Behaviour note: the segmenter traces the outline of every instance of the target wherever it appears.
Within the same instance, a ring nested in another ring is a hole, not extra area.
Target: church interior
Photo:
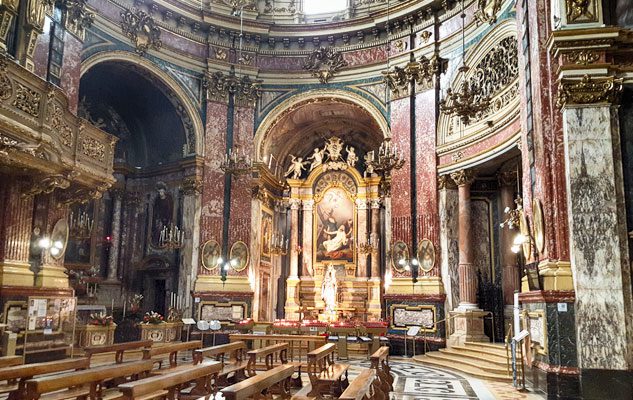
[[[278,399],[627,399],[633,399],[633,1],[625,0],[0,0],[0,399]]]

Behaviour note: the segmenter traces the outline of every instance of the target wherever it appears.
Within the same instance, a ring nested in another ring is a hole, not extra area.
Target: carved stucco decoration
[[[105,145],[97,140],[93,138],[83,138],[81,141],[81,148],[82,154],[90,158],[97,160],[101,162],[104,161],[105,155]]]
[[[197,196],[201,194],[203,189],[203,184],[202,179],[195,177],[188,177],[183,180],[182,186],[182,190],[185,195],[192,195]]]
[[[66,23],[69,29],[81,35],[85,29],[90,27],[94,23],[95,15],[87,10],[87,0],[63,0],[58,2],[65,11],[66,17]]]
[[[8,156],[10,151],[14,150],[23,152],[33,156],[37,156],[36,150],[40,148],[40,144],[30,144],[23,142],[17,140],[0,134],[0,155],[4,156]]]
[[[596,4],[596,0],[565,0],[567,23],[575,23],[596,22],[597,20]]]
[[[7,61],[3,57],[0,61],[0,100],[8,100],[13,94],[13,86],[11,81],[8,75],[7,68]]]
[[[589,104],[606,102],[607,103],[616,103],[619,99],[622,89],[622,79],[618,79],[613,77],[607,77],[595,78],[585,75],[580,80],[568,79],[562,79],[559,83],[557,101],[557,107],[561,108],[568,105],[577,104]]]
[[[435,52],[431,58],[422,55],[418,61],[409,62],[405,67],[394,66],[389,72],[383,72],[384,77],[383,79],[391,91],[392,95],[397,98],[409,94],[410,83],[414,82],[423,90],[431,89],[434,85],[435,78],[438,74],[446,71],[448,63]]]
[[[357,188],[353,178],[346,173],[342,172],[330,172],[323,175],[318,179],[314,185],[314,191],[315,199],[320,198],[327,189],[331,187],[340,187],[345,189],[351,196],[355,196],[357,192]]]
[[[290,0],[285,7],[275,7],[274,0],[265,0],[264,14],[285,13],[293,14],[297,11],[296,4],[296,0]]]
[[[24,197],[28,197],[40,194],[47,194],[51,193],[56,189],[67,189],[70,185],[72,180],[80,174],[77,172],[72,171],[65,174],[58,174],[47,176],[42,179],[34,180],[32,187],[21,195]]]
[[[14,101],[12,103],[13,106],[22,111],[32,116],[37,118],[40,112],[41,94],[17,82]]]
[[[502,5],[502,0],[478,0],[477,10],[475,13],[475,17],[479,23],[488,23],[491,25],[497,22],[497,17]]]
[[[213,3],[218,4],[222,4],[230,7],[234,10],[243,8],[245,10],[252,11],[256,11],[257,7],[256,6],[256,0],[214,0]]]
[[[581,50],[577,50],[570,52],[567,56],[568,61],[580,65],[586,65],[591,64],[599,60],[601,56],[597,52],[585,49]]]
[[[159,28],[152,17],[143,11],[134,9],[124,11],[120,14],[122,18],[121,25],[123,33],[131,40],[135,47],[138,54],[143,55],[150,49],[159,50],[162,46],[162,42],[160,38],[161,32]]]
[[[320,47],[311,53],[307,58],[303,68],[309,71],[313,76],[318,78],[321,83],[326,84],[336,73],[349,64],[344,59],[341,52],[332,47]]]
[[[234,94],[237,105],[253,106],[257,100],[261,95],[261,81],[252,80],[249,76],[238,77],[232,72],[226,75],[219,71],[206,75],[203,81],[203,86],[207,91],[208,98],[213,101],[224,102],[228,102],[229,95]]]
[[[103,194],[109,187],[109,185],[101,185],[94,188],[78,188],[66,190],[60,193],[59,198],[59,205],[67,205],[69,206],[75,204],[85,204],[93,200],[97,200],[102,198]]]

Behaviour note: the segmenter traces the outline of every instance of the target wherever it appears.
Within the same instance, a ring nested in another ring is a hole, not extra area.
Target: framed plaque
[[[214,270],[219,267],[219,262],[221,255],[221,246],[217,241],[213,240],[209,240],[202,245],[201,254],[201,259],[203,267],[208,270]]]
[[[420,267],[424,272],[428,272],[432,270],[435,264],[436,259],[436,255],[434,246],[432,242],[428,239],[424,239],[419,242],[417,250],[417,257]]]
[[[409,263],[409,251],[408,247],[406,243],[402,241],[396,241],[393,245],[392,249],[391,260],[392,267],[399,272],[405,272],[405,265],[400,264],[403,259],[405,263]]]

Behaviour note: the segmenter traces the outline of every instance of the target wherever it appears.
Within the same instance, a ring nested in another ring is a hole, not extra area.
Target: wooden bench
[[[4,357],[0,357],[0,368],[11,367],[11,366],[22,365],[23,363],[23,357],[21,356],[2,356]]]
[[[217,381],[217,375],[223,366],[218,362],[196,365],[190,365],[177,367],[162,375],[143,379],[133,382],[119,385],[118,389],[122,395],[121,399],[128,400],[175,399],[183,400],[190,399],[197,399],[215,394],[215,387],[211,381]],[[195,385],[186,393],[180,392],[191,384],[192,381]]]
[[[177,361],[178,353],[182,351],[187,351],[189,350],[194,351],[202,347],[202,341],[191,341],[189,342],[183,342],[145,349],[143,351],[143,359],[146,360],[150,359],[159,365],[159,370],[162,366],[162,362],[167,358],[164,356],[168,355],[169,368],[175,368],[177,365]]]
[[[91,360],[92,356],[98,354],[115,353],[115,363],[120,365],[123,361],[124,354],[127,350],[128,352],[138,350],[151,348],[154,342],[150,340],[145,340],[143,341],[137,341],[131,342],[121,343],[110,345],[97,346],[84,349],[84,353],[89,360]]]
[[[315,395],[319,397],[326,393],[330,393],[333,397],[338,397],[348,385],[348,378],[347,374],[349,366],[348,364],[336,364],[334,360],[334,356],[336,345],[332,343],[323,345],[319,348],[308,353],[308,358],[307,371],[311,385],[311,390],[309,395]]]
[[[86,358],[79,358],[75,359],[68,359],[56,361],[15,366],[0,369],[0,381],[7,381],[7,386],[3,389],[3,393],[10,392],[8,400],[21,400],[25,399],[26,393],[26,381],[36,376],[53,373],[74,370],[81,370],[89,367],[89,360]]]
[[[239,381],[246,378],[245,372],[247,365],[245,358],[245,352],[247,349],[245,342],[234,342],[232,343],[215,346],[197,350],[194,351],[194,364],[198,364],[203,362],[205,358],[212,358],[221,363],[222,368],[219,374],[219,385],[223,387],[236,382],[229,382],[229,375],[233,374],[232,381]]]
[[[287,356],[290,362],[302,362],[307,364],[307,353],[327,343],[325,336],[309,335],[283,335],[275,334],[269,335],[247,334],[231,334],[229,338],[231,342],[241,341],[246,343],[250,349],[254,349],[280,343],[287,343],[289,347]]]
[[[79,398],[102,399],[108,399],[119,398],[118,392],[110,393],[103,388],[107,382],[130,378],[134,380],[145,377],[153,368],[153,363],[149,360],[119,364],[109,365],[68,373],[51,375],[33,379],[26,381],[26,395],[25,400],[63,400]]]
[[[344,392],[340,395],[339,400],[387,400],[389,396],[381,390],[380,384],[376,374],[376,370],[372,369],[364,369],[350,384]]]
[[[275,358],[279,359],[281,364],[285,364],[288,362],[287,355],[288,345],[285,343],[279,343],[257,349],[248,351],[247,354],[249,358],[246,369],[248,376],[252,376],[256,375],[257,361],[262,358],[265,360],[264,369],[269,370],[273,368],[275,363]]]
[[[230,386],[221,390],[222,394],[226,400],[259,399],[269,399],[272,393],[274,392],[284,398],[290,398],[290,383],[292,375],[294,371],[294,367],[289,364],[285,364],[258,374],[243,381]]]
[[[380,382],[381,392],[388,393],[393,390],[393,385],[394,379],[391,373],[391,369],[389,363],[389,347],[383,346],[373,353],[370,358],[371,362],[371,368],[375,370],[378,378]]]

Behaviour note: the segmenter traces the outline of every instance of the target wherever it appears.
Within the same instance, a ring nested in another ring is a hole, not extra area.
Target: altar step
[[[508,370],[505,347],[501,345],[486,343],[475,343],[467,342],[463,345],[455,346],[437,351],[429,352],[424,355],[415,356],[414,360],[428,365],[441,367],[463,372],[478,378],[495,381],[512,382],[512,377],[508,375]]]

